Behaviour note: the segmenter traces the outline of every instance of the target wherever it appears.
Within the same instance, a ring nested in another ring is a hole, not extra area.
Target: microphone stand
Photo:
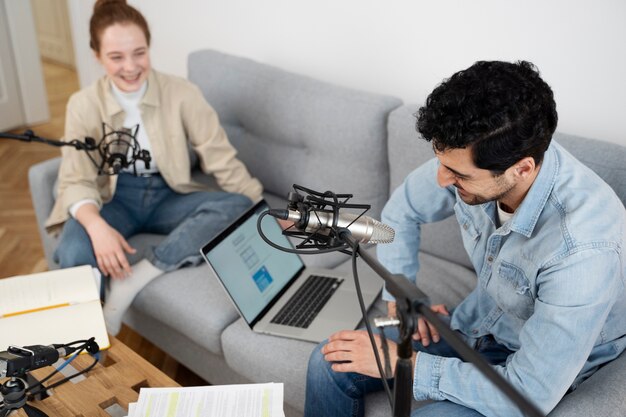
[[[398,316],[400,323],[400,342],[397,347],[398,359],[395,370],[393,417],[409,417],[410,413],[413,380],[412,349],[411,337],[416,327],[416,318],[419,313],[439,331],[441,335],[456,351],[465,360],[475,365],[484,376],[488,379],[528,416],[535,417],[544,417],[543,413],[533,404],[525,398],[499,374],[476,352],[471,348],[444,322],[431,310],[427,303],[428,298],[415,284],[411,283],[402,275],[392,274],[373,257],[366,252],[360,250],[359,242],[354,238],[350,230],[344,228],[338,230],[339,239],[345,242],[356,251],[361,258],[384,280],[387,291],[396,298]]]
[[[27,142],[35,142],[44,143],[48,145],[59,147],[66,146],[71,146],[78,150],[93,151],[98,149],[94,139],[90,137],[85,138],[84,142],[75,139],[68,142],[44,138],[35,135],[33,131],[28,129],[22,135],[5,132],[0,133],[0,138],[12,139]]]
[[[0,132],[0,138],[17,140],[27,142],[38,142],[57,147],[70,146],[81,151],[86,151],[87,155],[97,170],[98,175],[116,175],[123,169],[132,165],[135,175],[137,174],[136,161],[140,160],[144,162],[146,169],[149,169],[152,158],[149,151],[140,149],[139,143],[136,138],[139,127],[138,124],[134,131],[130,129],[124,128],[107,132],[107,125],[102,123],[103,136],[98,145],[93,137],[85,137],[84,141],[76,139],[69,141],[63,141],[44,138],[35,135],[33,131],[29,129],[22,134],[14,134],[6,132]],[[90,152],[97,151],[101,160],[99,164],[95,159]]]

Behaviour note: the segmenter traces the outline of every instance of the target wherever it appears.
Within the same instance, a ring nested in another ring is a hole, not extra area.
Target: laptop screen
[[[251,325],[273,300],[305,266],[297,254],[284,252],[270,246],[262,239],[257,230],[257,221],[261,213],[270,208],[264,200],[253,207],[210,242],[203,247],[201,251],[231,297],[245,320]],[[283,247],[293,248],[274,217],[267,215],[262,219],[262,230],[268,239]]]

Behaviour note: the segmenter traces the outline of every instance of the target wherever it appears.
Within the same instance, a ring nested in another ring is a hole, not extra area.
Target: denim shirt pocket
[[[517,266],[502,260],[497,270],[498,277],[496,287],[497,303],[502,310],[514,316],[524,320],[528,319],[532,314],[534,310],[534,300],[530,286],[530,283],[523,270]]]

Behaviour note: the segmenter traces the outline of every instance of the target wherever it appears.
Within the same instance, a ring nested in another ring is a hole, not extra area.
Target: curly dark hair
[[[552,90],[540,77],[537,69],[531,62],[521,61],[514,63],[496,61],[479,61],[467,69],[456,73],[436,87],[426,100],[426,105],[418,109],[416,127],[426,141],[432,141],[434,149],[439,152],[450,149],[471,147],[474,163],[477,167],[490,170],[495,176],[500,174],[524,157],[532,156],[536,164],[540,164],[556,128],[558,117]]]

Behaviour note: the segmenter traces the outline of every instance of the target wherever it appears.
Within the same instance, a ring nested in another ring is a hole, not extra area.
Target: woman
[[[65,140],[102,137],[103,122],[108,129],[138,129],[137,139],[141,148],[149,151],[153,158],[148,170],[141,162],[137,164],[137,176],[131,167],[116,176],[98,176],[97,170],[84,152],[64,149],[59,175],[58,198],[46,226],[51,230],[63,225],[63,230],[55,257],[62,268],[90,263],[111,279],[104,309],[108,331],[114,335],[119,332],[122,317],[137,293],[153,279],[164,272],[201,262],[199,248],[261,196],[262,186],[236,157],[236,152],[229,142],[213,109],[207,104],[198,88],[183,79],[151,70],[149,51],[150,31],[142,14],[122,0],[98,0],[95,5],[90,24],[90,46],[107,74],[93,85],[74,94],[68,102],[65,130]],[[163,234],[168,236],[131,268],[126,255],[137,252],[127,242],[127,238],[141,232]],[[214,176],[222,191],[211,191],[190,179],[189,145],[198,154],[203,172]]]

